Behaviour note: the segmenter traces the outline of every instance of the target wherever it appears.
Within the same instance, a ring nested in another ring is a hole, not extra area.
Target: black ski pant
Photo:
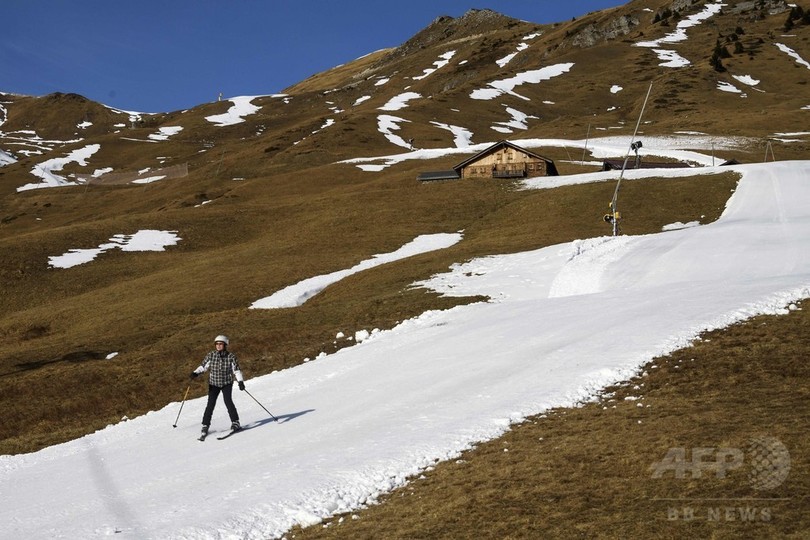
[[[223,387],[219,387],[209,384],[209,388],[207,405],[203,417],[202,424],[210,427],[213,412],[220,392],[221,392],[231,421],[238,422],[239,418],[237,410],[233,402],[232,395],[233,384],[229,384]]]

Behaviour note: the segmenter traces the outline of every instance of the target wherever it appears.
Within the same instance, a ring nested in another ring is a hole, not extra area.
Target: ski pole
[[[278,419],[253,396],[250,392],[245,389],[244,391],[258,404],[269,414],[274,421],[278,421]]]
[[[177,423],[179,419],[184,404],[190,389],[190,385],[189,385],[182,400],[180,409],[177,416],[176,420],[172,427],[176,428],[177,427]]]

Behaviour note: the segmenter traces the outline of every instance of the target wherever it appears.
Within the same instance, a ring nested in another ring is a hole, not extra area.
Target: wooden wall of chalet
[[[492,178],[496,177],[507,178],[543,176],[547,175],[547,165],[546,161],[531,156],[523,152],[509,147],[505,147],[471,162],[461,169],[461,178]]]

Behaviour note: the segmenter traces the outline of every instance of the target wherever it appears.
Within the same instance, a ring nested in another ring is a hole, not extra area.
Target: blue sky
[[[314,74],[383,48],[398,46],[442,15],[458,17],[471,8],[489,8],[509,16],[541,24],[565,21],[588,12],[624,4],[623,0],[490,0],[490,5],[446,0],[217,0],[3,0],[2,16],[5,21],[0,32],[0,91],[39,96],[54,92],[73,92],[114,107],[141,112],[169,112],[216,100],[220,92],[226,97],[275,93]]]

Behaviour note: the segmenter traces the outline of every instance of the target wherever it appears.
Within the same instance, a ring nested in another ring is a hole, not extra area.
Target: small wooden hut
[[[503,139],[455,166],[452,171],[440,171],[420,173],[418,177],[419,181],[428,181],[467,178],[525,178],[539,176],[557,176],[558,172],[553,160],[532,152]]]

